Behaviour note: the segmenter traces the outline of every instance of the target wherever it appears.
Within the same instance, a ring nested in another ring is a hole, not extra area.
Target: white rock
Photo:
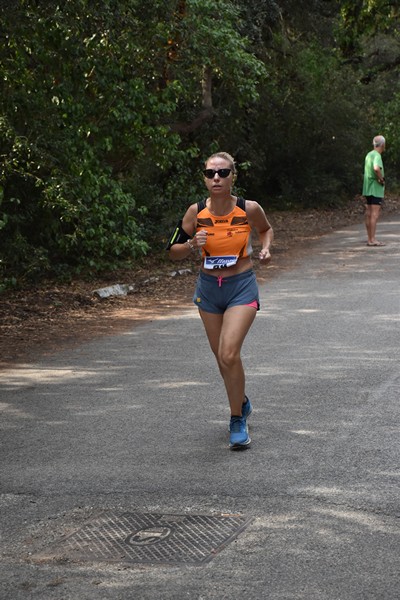
[[[100,288],[92,292],[102,298],[106,298],[112,296],[124,296],[135,289],[133,285],[127,284],[116,284],[104,288]]]
[[[180,270],[171,272],[169,275],[171,277],[175,277],[181,275],[185,275],[190,274],[192,273],[191,269],[182,269]]]

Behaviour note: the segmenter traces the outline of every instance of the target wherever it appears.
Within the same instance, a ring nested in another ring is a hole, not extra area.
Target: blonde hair
[[[205,167],[207,167],[207,163],[212,159],[217,158],[221,158],[225,160],[230,163],[230,164],[233,174],[237,173],[235,160],[234,159],[229,153],[225,152],[217,152],[209,157],[205,162]]]

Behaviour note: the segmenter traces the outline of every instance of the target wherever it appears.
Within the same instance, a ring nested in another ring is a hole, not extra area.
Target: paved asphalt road
[[[225,395],[195,308],[190,305],[180,313],[136,327],[120,335],[97,340],[0,373],[1,418],[1,524],[0,595],[2,599],[113,600],[240,600],[391,600],[400,599],[400,371],[399,367],[400,315],[400,217],[379,224],[380,238],[386,242],[385,248],[366,248],[363,225],[341,230],[312,245],[308,256],[261,286],[262,308],[242,350],[247,372],[247,389],[255,408],[251,421],[252,448],[236,453],[228,449],[228,410]],[[190,563],[200,545],[199,522],[207,521],[204,556],[212,549],[209,562]],[[154,552],[154,565],[125,561],[130,552]],[[96,543],[105,546],[109,561],[94,556]],[[167,539],[166,554],[173,564],[156,560]],[[228,521],[233,529],[213,538]]]

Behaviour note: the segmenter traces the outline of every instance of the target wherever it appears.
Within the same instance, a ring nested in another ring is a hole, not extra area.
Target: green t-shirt
[[[383,161],[380,152],[373,150],[366,155],[365,160],[363,188],[362,196],[374,196],[380,198],[384,198],[384,185],[379,184],[374,171],[374,166],[379,166],[383,177],[384,177]]]

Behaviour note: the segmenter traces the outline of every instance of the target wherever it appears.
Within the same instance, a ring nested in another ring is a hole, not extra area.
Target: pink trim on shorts
[[[258,303],[257,301],[253,301],[253,302],[247,304],[244,306],[248,306],[258,309]]]

